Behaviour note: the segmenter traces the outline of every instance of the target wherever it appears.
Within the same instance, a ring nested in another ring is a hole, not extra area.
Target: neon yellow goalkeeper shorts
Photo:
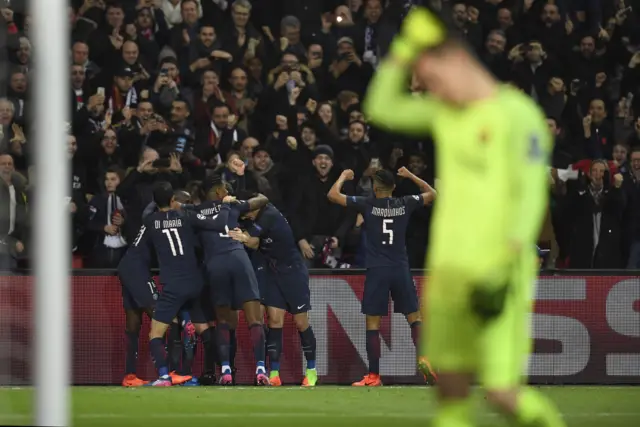
[[[520,385],[526,377],[525,373],[529,354],[531,349],[530,330],[530,315],[533,305],[533,295],[537,271],[534,257],[527,252],[522,254],[510,274],[513,290],[507,298],[504,310],[499,317],[483,324],[477,315],[470,309],[470,297],[474,279],[460,276],[460,270],[452,268],[432,270],[423,299],[423,305],[426,310],[426,325],[423,329],[423,346],[421,354],[426,354],[432,366],[440,372],[473,373],[481,384],[490,389],[501,390]]]

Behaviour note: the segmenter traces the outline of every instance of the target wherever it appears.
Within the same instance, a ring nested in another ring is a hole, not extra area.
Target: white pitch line
[[[333,413],[321,412],[311,413],[307,412],[301,413],[284,412],[280,413],[274,412],[253,412],[240,414],[236,413],[157,413],[147,414],[137,417],[134,414],[132,418],[146,418],[199,419],[232,418],[299,418],[316,417],[339,418],[390,418],[423,419],[427,420],[433,418],[434,414],[430,413],[422,414],[390,413]],[[617,417],[629,418],[632,417],[640,417],[640,412],[631,413],[601,412],[599,413],[583,413],[561,414],[565,418],[589,418],[596,417],[600,418]],[[73,415],[73,418],[80,419],[131,419],[133,414],[104,413],[87,413]],[[10,420],[31,418],[31,415],[21,414],[2,414],[0,419]],[[493,418],[500,416],[497,414],[487,413],[478,415],[479,418]]]

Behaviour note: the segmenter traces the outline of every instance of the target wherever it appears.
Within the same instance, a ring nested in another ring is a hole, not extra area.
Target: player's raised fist
[[[614,185],[616,188],[620,188],[623,182],[623,178],[622,174],[618,173],[614,175]]]
[[[398,176],[405,178],[409,178],[411,176],[411,172],[405,167],[401,167],[398,171]]]
[[[348,169],[342,172],[341,177],[342,178],[346,181],[349,181],[354,179],[354,173],[352,170]]]

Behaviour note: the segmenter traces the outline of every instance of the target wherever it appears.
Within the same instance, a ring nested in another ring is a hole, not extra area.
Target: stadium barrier
[[[543,276],[539,279],[533,318],[535,349],[529,361],[531,383],[546,384],[640,384],[640,278],[622,275],[628,272],[610,275],[595,275],[591,271],[589,275]],[[72,296],[73,380],[74,384],[118,384],[122,378],[124,366],[124,318],[119,281],[112,272],[81,270],[74,272],[71,292]],[[318,368],[321,382],[325,384],[348,383],[361,377],[366,368],[364,318],[360,311],[364,282],[362,271],[338,270],[333,271],[317,270],[311,274],[311,322],[317,337]],[[0,276],[0,320],[1,344],[2,385],[22,385],[30,383],[30,341],[33,336],[32,278],[25,276]],[[422,381],[415,371],[415,352],[406,322],[402,315],[392,314],[384,319],[381,334],[383,340],[381,366],[381,373],[386,384],[417,384]],[[281,375],[285,383],[296,384],[302,379],[303,358],[300,351],[298,333],[289,321],[285,327]],[[249,384],[253,381],[253,365],[251,347],[246,326],[241,322],[238,328],[238,382]],[[138,376],[149,380],[155,376],[146,341],[149,324],[145,321],[141,338]],[[418,290],[422,292],[428,285],[428,278],[416,270],[415,279]],[[199,351],[194,371],[199,374],[201,368],[201,355]]]

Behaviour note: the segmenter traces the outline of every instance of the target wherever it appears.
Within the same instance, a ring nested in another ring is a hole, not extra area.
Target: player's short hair
[[[393,174],[389,171],[385,169],[381,169],[376,171],[373,175],[373,180],[380,186],[386,189],[392,190],[395,185],[395,178]]]
[[[225,181],[224,181],[222,176],[220,173],[216,173],[205,179],[205,180],[202,185],[202,188],[205,194],[207,194],[213,189],[220,186],[225,185]]]
[[[176,201],[183,204],[188,203],[191,201],[191,197],[190,193],[185,190],[180,189],[174,191],[173,196]]]
[[[171,184],[166,181],[160,181],[155,183],[153,189],[153,198],[156,204],[160,208],[164,208],[169,207],[174,196],[174,191]]]

